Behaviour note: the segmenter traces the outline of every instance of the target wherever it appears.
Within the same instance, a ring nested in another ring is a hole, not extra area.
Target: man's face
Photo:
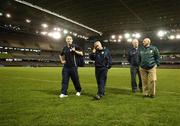
[[[132,42],[132,44],[134,48],[138,48],[139,42],[137,39],[134,39]]]
[[[102,44],[98,41],[94,43],[94,46],[96,50],[101,50],[102,48]]]
[[[150,45],[150,39],[146,38],[143,40],[143,45],[146,47]]]
[[[67,44],[70,45],[72,44],[73,40],[71,36],[67,36],[66,39]]]

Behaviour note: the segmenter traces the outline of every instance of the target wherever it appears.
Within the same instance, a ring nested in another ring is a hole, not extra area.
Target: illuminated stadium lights
[[[162,37],[168,33],[165,31],[159,30],[161,31],[158,31],[157,35],[160,37]]]
[[[133,36],[138,39],[141,37],[140,33],[137,33]]]
[[[117,37],[120,39],[124,38],[120,35]]]
[[[40,33],[43,35],[46,35],[47,33],[48,32],[44,31]]]
[[[3,16],[3,13],[0,12],[0,16]]]
[[[180,39],[180,34],[177,34],[176,37],[176,39]]]
[[[74,36],[77,36],[77,33],[73,33]]]
[[[111,38],[114,39],[115,39],[115,35],[112,35]]]
[[[44,28],[47,28],[49,26],[45,23],[44,23],[40,25]]]
[[[132,42],[132,38],[128,38],[130,39],[127,39],[127,42]]]
[[[116,42],[116,40],[113,40],[113,42]]]
[[[169,39],[173,40],[174,38],[175,40],[175,36],[174,35],[170,35]]]
[[[124,36],[124,37],[128,39],[130,36],[130,34],[129,33],[125,33]]]
[[[55,39],[60,39],[61,38],[61,34],[58,32],[49,32],[48,35],[49,36]]]
[[[7,18],[11,18],[11,14],[7,13],[6,16]]]
[[[59,28],[57,28],[57,31],[61,31],[61,29]]]
[[[118,42],[121,42],[121,39],[118,39]]]
[[[57,27],[53,28],[54,31],[61,31],[61,29]]]
[[[26,22],[29,23],[32,21],[30,19],[26,19]]]
[[[64,29],[63,33],[66,34],[68,33],[68,30]]]

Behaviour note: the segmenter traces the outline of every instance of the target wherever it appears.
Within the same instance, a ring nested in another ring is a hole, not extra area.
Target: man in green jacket
[[[156,83],[157,79],[156,70],[157,66],[159,66],[160,62],[160,58],[159,51],[155,46],[151,45],[151,40],[149,38],[145,38],[143,41],[143,45],[141,49],[140,47],[139,57],[140,65],[140,73],[141,73],[143,89],[143,93],[144,97],[149,97],[153,98],[155,96],[156,90]]]

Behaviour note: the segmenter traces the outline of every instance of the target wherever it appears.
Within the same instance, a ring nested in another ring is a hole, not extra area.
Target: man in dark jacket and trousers
[[[94,47],[92,53],[90,55],[90,59],[95,61],[95,73],[98,89],[97,96],[96,94],[95,99],[100,100],[105,94],[105,88],[107,77],[107,73],[109,68],[110,70],[112,63],[112,58],[108,49],[102,46],[101,42],[100,41],[96,41],[94,44]]]
[[[145,38],[143,41],[143,46],[144,47],[140,48],[139,56],[140,60],[140,71],[142,79],[143,89],[143,93],[144,97],[149,97],[153,98],[155,96],[156,92],[156,83],[157,79],[156,70],[157,66],[161,65],[160,64],[160,56],[159,51],[155,46],[151,45],[151,40],[149,38]]]
[[[131,85],[133,93],[136,93],[137,92],[137,88],[136,75],[138,75],[139,83],[139,88],[142,93],[142,84],[141,77],[139,69],[139,50],[138,45],[139,47],[139,41],[137,39],[133,39],[132,44],[133,47],[129,50],[128,55],[128,61],[130,64],[131,81]]]
[[[60,93],[59,97],[62,98],[69,96],[67,94],[68,85],[70,77],[71,79],[72,80],[76,91],[76,95],[79,96],[81,95],[81,87],[78,74],[78,68],[75,57],[76,55],[80,55],[83,56],[83,53],[77,45],[73,44],[72,45],[73,40],[72,36],[68,35],[67,34],[66,40],[66,44],[67,44],[63,49],[60,55],[60,60],[63,65],[62,74],[62,80],[61,84],[62,82],[61,95]]]

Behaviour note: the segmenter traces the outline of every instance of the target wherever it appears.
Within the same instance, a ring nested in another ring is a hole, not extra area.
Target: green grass
[[[101,101],[95,101],[91,99],[96,93],[97,90],[94,72],[94,68],[79,68],[80,81],[83,89],[82,96],[79,97],[75,96],[75,92],[71,80],[70,82],[68,91],[70,96],[61,100],[58,96],[60,94],[61,68],[25,68],[21,67],[7,68],[0,68],[0,125],[3,126],[76,126],[180,126],[180,113],[179,115],[180,107],[180,69],[158,69],[157,97],[153,99],[143,99],[141,93],[137,93],[137,95],[132,95],[130,85],[129,69],[125,68],[113,68],[109,71],[106,89],[106,95]]]

